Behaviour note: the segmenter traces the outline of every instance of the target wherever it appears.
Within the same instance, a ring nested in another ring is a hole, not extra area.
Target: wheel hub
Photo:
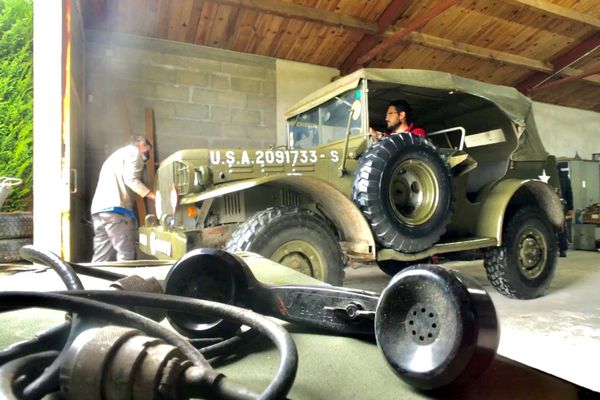
[[[320,280],[325,280],[325,263],[316,248],[302,240],[295,240],[284,243],[276,250],[271,258],[277,262],[289,268]]]
[[[397,217],[406,224],[415,226],[427,222],[435,212],[439,196],[439,187],[433,171],[426,163],[419,161],[410,159],[400,163],[393,173],[393,177],[390,183],[389,190],[390,201],[393,210]]]
[[[519,250],[518,254],[519,262],[519,267],[521,271],[527,278],[532,279],[540,275],[545,264],[547,246],[541,233],[534,229],[530,228],[524,231],[519,242]]]

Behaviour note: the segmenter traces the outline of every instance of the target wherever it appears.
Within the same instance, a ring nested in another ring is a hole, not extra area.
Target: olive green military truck
[[[551,282],[557,262],[556,232],[564,220],[558,195],[555,159],[545,151],[535,126],[530,100],[512,88],[487,84],[435,71],[363,69],[341,78],[297,103],[286,114],[289,134],[287,146],[264,149],[190,149],[176,152],[161,163],[156,180],[156,216],[148,216],[139,236],[141,251],[157,257],[175,259],[196,247],[225,247],[233,251],[252,251],[321,280],[341,286],[345,265],[376,264],[389,275],[438,254],[474,252],[482,253],[488,277],[495,288],[509,297],[530,298],[542,295]],[[377,141],[370,138],[369,127],[383,128],[388,102],[402,98],[412,106],[417,125],[427,130],[427,137],[396,133]]]

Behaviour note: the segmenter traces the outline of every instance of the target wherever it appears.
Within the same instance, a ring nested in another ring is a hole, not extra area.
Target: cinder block
[[[199,87],[209,87],[208,73],[204,72],[193,71],[185,70],[181,70],[176,72],[176,81],[181,84],[184,84]]]
[[[214,105],[210,107],[210,120],[214,122],[230,122],[231,120],[231,115],[229,107],[226,107]]]
[[[261,125],[267,128],[275,130],[276,128],[276,116],[275,109],[271,109],[273,110],[261,110]]]
[[[236,63],[223,62],[221,66],[221,71],[232,76],[248,78],[265,79],[266,72],[264,67],[252,66],[244,65]]]
[[[176,77],[174,68],[157,66],[144,65],[146,66],[141,66],[141,71],[138,71],[138,76],[140,76],[142,80],[147,80],[152,81],[174,83],[176,82]]]
[[[253,79],[249,79],[236,77],[231,77],[231,87],[233,91],[237,91],[255,94],[261,93],[261,81]]]
[[[219,96],[220,92],[215,92],[215,91],[197,88],[191,88],[192,91],[191,102],[198,104],[219,104]]]
[[[155,114],[155,118],[159,117],[160,118],[166,118],[175,116],[176,112],[176,104],[179,103],[156,100],[149,100],[151,101],[146,100],[146,106],[152,108]]]
[[[227,91],[231,89],[230,79],[229,75],[212,73],[211,75],[210,73],[210,88],[217,90],[227,90]]]
[[[176,115],[193,119],[200,120],[209,120],[209,105],[190,104],[180,103],[176,103]]]
[[[237,92],[221,92],[217,94],[217,100],[219,105],[224,105],[232,107],[242,108],[246,107],[247,103],[247,97],[245,93]]]
[[[276,96],[276,85],[274,80],[267,80],[269,81],[264,81],[260,84],[262,84],[261,93],[263,96],[268,97],[275,98]]]
[[[183,101],[189,101],[190,95],[190,89],[188,86],[172,85],[161,84],[157,84],[155,88],[155,96],[162,99],[174,100]]]
[[[231,109],[231,118],[232,122],[237,123],[247,124],[254,125],[259,125],[261,121],[261,116],[259,111],[252,110],[246,109]]]
[[[269,110],[274,113],[276,108],[276,99],[273,97],[265,97],[257,95],[253,96],[247,96],[247,108],[262,110],[262,109]]]

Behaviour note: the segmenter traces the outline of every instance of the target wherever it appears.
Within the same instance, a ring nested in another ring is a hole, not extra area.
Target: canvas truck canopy
[[[438,71],[407,69],[361,69],[351,74],[344,76],[307,96],[286,111],[285,118],[289,119],[315,107],[349,90],[358,88],[362,79],[367,79],[369,89],[377,85],[386,84],[400,87],[399,93],[408,88],[414,93],[421,90],[431,97],[432,92],[445,93],[460,93],[474,96],[494,104],[515,126],[515,133],[519,140],[519,146],[512,155],[514,160],[537,159],[543,159],[548,155],[544,148],[531,115],[532,109],[532,101],[512,87],[490,84]],[[465,102],[462,107],[469,107],[470,102]]]

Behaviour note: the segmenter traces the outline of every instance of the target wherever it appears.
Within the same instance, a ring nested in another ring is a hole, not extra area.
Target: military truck
[[[562,226],[563,212],[557,192],[556,159],[546,152],[536,129],[531,101],[513,88],[488,84],[440,72],[416,70],[362,69],[335,81],[297,103],[286,112],[289,137],[287,145],[265,149],[193,149],[177,151],[162,162],[156,174],[156,216],[149,216],[139,231],[140,250],[162,259],[177,259],[191,249],[201,247],[224,247],[233,251],[251,251],[326,282],[341,286],[345,267],[376,263],[383,270],[392,275],[408,265],[425,262],[435,255],[477,251],[483,255],[485,268],[492,285],[507,297],[530,298],[542,295],[551,282],[557,262],[556,231]],[[389,101],[404,99],[412,106],[417,125],[427,130],[427,137],[396,133],[376,142],[369,134],[369,127],[381,128]]]

